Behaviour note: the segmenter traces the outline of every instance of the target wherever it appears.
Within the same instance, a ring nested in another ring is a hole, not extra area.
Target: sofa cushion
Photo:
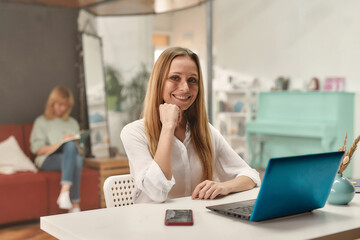
[[[47,204],[46,179],[42,176],[36,173],[28,172],[19,172],[14,174],[8,175],[0,174],[0,224],[36,219],[47,214]]]
[[[35,155],[31,153],[30,146],[30,139],[31,133],[33,126],[33,124],[31,123],[29,124],[25,124],[23,125],[24,139],[24,146],[25,144],[24,150],[25,154],[34,162],[35,158]]]
[[[12,124],[8,124],[4,125],[0,125],[0,141],[4,141],[6,139],[10,136],[13,135],[16,139],[19,145],[24,152],[25,150],[25,143],[24,138],[23,129],[22,125]]]
[[[17,141],[13,135],[10,136],[10,137],[0,143],[0,173],[7,174],[11,174],[18,171],[28,171],[37,172],[37,170],[35,166],[31,160],[25,155],[23,151],[19,146],[18,142]]]
[[[98,175],[98,171],[89,168],[83,167],[81,182],[80,195],[80,206],[81,210],[86,210],[95,209],[99,208],[99,198]],[[61,179],[61,175],[60,171],[39,171],[38,173],[45,177],[47,182],[48,202],[48,214],[50,215],[68,212],[59,208],[57,204],[57,199],[59,195],[61,186],[60,183]]]

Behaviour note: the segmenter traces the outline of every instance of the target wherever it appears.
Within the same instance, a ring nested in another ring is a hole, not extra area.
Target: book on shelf
[[[62,140],[60,145],[55,149],[46,155],[50,155],[56,152],[66,143],[72,141],[76,141],[76,144],[82,144],[85,140],[90,134],[90,130],[82,130],[77,134],[70,138],[65,139],[67,140]]]
[[[350,182],[352,182],[354,186],[355,190],[356,193],[360,193],[360,179],[350,179]]]

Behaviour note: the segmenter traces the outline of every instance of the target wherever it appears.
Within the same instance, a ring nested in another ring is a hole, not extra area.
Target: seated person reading
[[[44,114],[38,117],[35,121],[30,139],[31,146],[31,150],[36,156],[35,163],[38,168],[44,171],[61,171],[61,190],[57,202],[60,209],[68,209],[70,213],[80,211],[80,185],[83,160],[78,151],[78,148],[75,142],[69,140],[74,138],[75,135],[79,133],[79,124],[75,119],[69,116],[73,106],[74,102],[73,96],[70,90],[61,86],[56,86],[51,92],[48,98]]]

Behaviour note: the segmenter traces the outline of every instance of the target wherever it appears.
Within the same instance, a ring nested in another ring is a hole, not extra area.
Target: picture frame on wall
[[[324,88],[323,90],[326,91],[344,91],[345,89],[345,78],[343,77],[329,77],[325,79]]]

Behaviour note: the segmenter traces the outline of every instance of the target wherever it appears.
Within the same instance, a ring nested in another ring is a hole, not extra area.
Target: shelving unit
[[[92,154],[96,157],[109,157],[109,142],[108,129],[107,116],[105,106],[106,106],[104,101],[89,101],[88,107],[89,115],[89,126],[91,130],[91,142]]]
[[[247,141],[245,131],[245,126],[247,121],[253,120],[256,118],[257,98],[258,92],[249,88],[241,88],[228,90],[221,89],[215,90],[214,98],[215,102],[214,121],[214,125],[220,132],[232,147],[243,159],[247,161],[250,159]]]
[[[102,128],[107,126],[107,122],[106,121],[103,121],[99,122],[94,122],[90,123],[90,127],[91,129],[96,128]]]
[[[95,169],[99,171],[99,185],[100,205],[101,209],[106,207],[104,195],[103,190],[104,181],[105,181],[107,177],[115,175],[125,174],[129,174],[130,173],[128,160],[125,156],[117,156],[113,158],[106,157],[86,158],[84,162],[84,165],[91,168]]]

